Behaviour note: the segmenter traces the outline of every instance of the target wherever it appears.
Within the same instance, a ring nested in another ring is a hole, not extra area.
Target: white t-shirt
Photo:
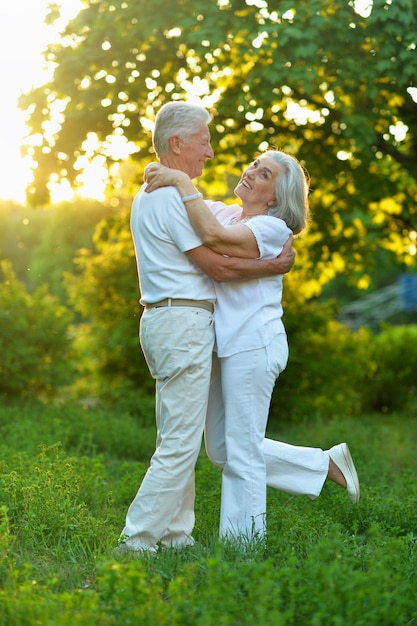
[[[147,185],[143,185],[133,201],[130,224],[135,249],[141,294],[141,303],[145,305],[167,298],[181,298],[197,300],[215,300],[215,292],[212,280],[197,267],[184,252],[202,245],[201,240],[192,227],[180,195],[174,187],[166,187],[158,189],[149,194],[143,192]]]
[[[216,349],[219,356],[224,357],[241,352],[266,346],[276,334],[286,333],[282,320],[282,275],[277,276],[215,284],[217,301],[214,315],[216,339]],[[292,232],[281,219],[266,215],[260,215],[250,219],[243,224],[253,232],[256,239],[261,259],[271,259],[279,255],[283,246]],[[227,226],[240,217],[242,210],[239,205],[226,205],[221,202],[208,202],[210,209],[223,226]]]

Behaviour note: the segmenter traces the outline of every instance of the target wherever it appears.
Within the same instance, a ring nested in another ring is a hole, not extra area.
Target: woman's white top
[[[286,332],[281,318],[283,314],[282,303],[282,275],[276,275],[271,277],[231,281],[215,284],[217,302],[214,315],[216,338],[216,349],[219,357],[224,357],[241,352],[267,346],[275,335]],[[292,232],[281,219],[266,215],[258,215],[242,223],[254,233],[260,254],[259,259],[272,259],[280,254],[283,246]],[[240,206],[208,201],[208,205],[221,224],[227,227],[240,218],[242,210]]]

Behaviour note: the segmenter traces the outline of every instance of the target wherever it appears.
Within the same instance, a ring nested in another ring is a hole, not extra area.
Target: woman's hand
[[[144,182],[148,182],[148,179],[150,174],[152,170],[156,171],[155,167],[156,169],[160,164],[157,162],[152,162],[148,164],[147,164],[145,168],[143,176],[143,180]]]
[[[276,273],[282,275],[289,272],[292,268],[295,261],[296,253],[293,247],[293,237],[291,234],[290,236],[284,245],[280,254],[273,262],[275,265]]]
[[[144,173],[144,179],[147,183],[146,192],[148,193],[153,191],[158,188],[168,186],[174,186],[178,187],[182,181],[185,182],[190,181],[189,177],[182,171],[170,168],[156,162],[152,162],[146,166]]]

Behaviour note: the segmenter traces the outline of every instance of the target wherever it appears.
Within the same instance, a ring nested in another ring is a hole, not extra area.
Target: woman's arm
[[[145,177],[147,184],[146,192],[151,192],[159,187],[166,186],[175,186],[183,199],[192,225],[201,238],[204,244],[217,253],[230,256],[256,259],[260,256],[256,240],[251,230],[245,226],[237,224],[226,228],[221,225],[212,213],[202,198],[203,196],[188,198],[197,195],[197,191],[188,175],[180,170],[175,170],[153,162],[145,169]]]
[[[256,260],[245,258],[230,257],[218,254],[204,246],[200,246],[187,252],[187,256],[205,273],[216,282],[220,282],[240,280],[246,280],[254,278],[261,278],[271,276],[282,275],[290,271],[294,264],[296,252],[292,247],[293,236],[290,236],[287,242],[286,242],[280,255],[274,259],[268,260]]]

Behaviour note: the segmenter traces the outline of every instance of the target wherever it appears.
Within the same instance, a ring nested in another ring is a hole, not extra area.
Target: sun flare
[[[0,114],[2,122],[0,130],[0,199],[12,200],[25,204],[25,189],[32,179],[31,168],[34,164],[29,157],[23,158],[21,154],[21,146],[27,131],[24,114],[18,108],[18,99],[20,94],[44,83],[50,78],[50,70],[46,67],[42,52],[48,43],[57,40],[65,23],[76,15],[82,7],[82,0],[57,0],[62,8],[62,21],[53,28],[44,24],[44,20],[50,0],[16,0],[12,2],[2,3],[0,9],[0,73],[2,84],[2,96],[0,100]],[[90,172],[81,194],[90,197],[102,198],[104,189],[103,176],[96,176]],[[51,200],[55,202],[73,197],[73,192],[69,185],[64,183],[59,185],[51,181]]]

